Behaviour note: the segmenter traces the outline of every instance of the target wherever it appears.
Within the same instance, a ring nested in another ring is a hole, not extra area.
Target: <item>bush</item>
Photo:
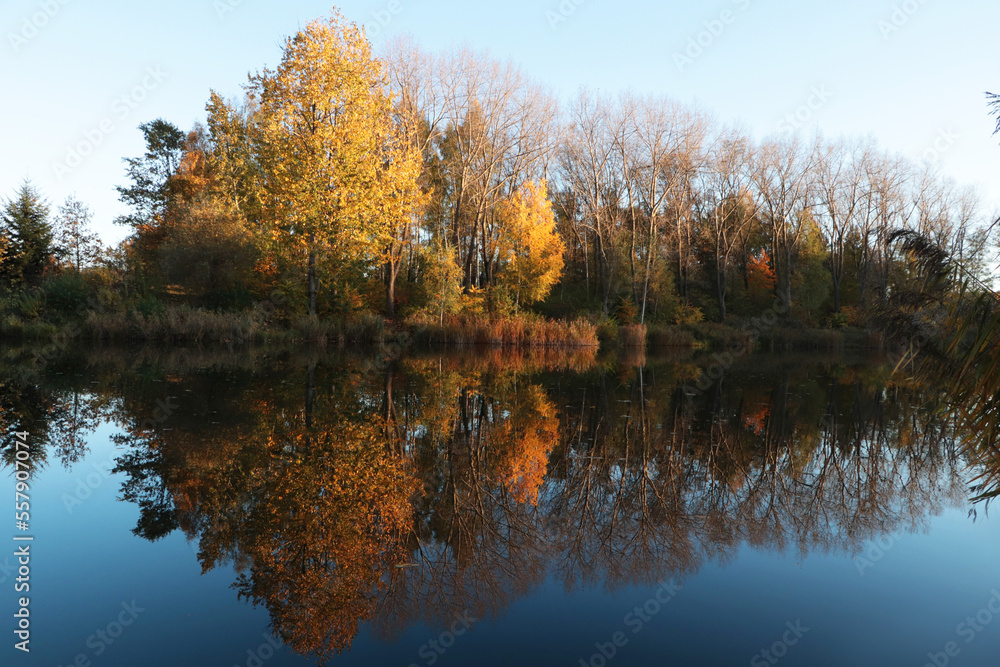
[[[686,304],[680,304],[675,308],[674,319],[675,325],[690,325],[697,324],[704,321],[703,311],[699,308]]]
[[[80,274],[75,272],[67,272],[46,281],[43,286],[47,312],[72,313],[80,311],[86,307],[90,294],[90,290],[86,282]]]
[[[136,303],[134,308],[136,313],[145,317],[151,317],[162,316],[166,311],[166,307],[164,303],[156,297],[149,296],[141,299]]]

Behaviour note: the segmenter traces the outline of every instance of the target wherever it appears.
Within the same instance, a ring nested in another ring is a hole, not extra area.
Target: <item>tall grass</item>
[[[138,341],[172,343],[200,343],[209,342],[232,343],[247,343],[261,340],[263,332],[263,319],[258,313],[220,313],[191,308],[184,306],[146,315],[138,312],[88,313],[81,332],[83,337],[98,341]]]
[[[618,341],[621,346],[627,348],[645,348],[647,341],[647,327],[643,324],[629,325],[620,327],[618,334]]]
[[[528,316],[493,318],[482,316],[457,316],[446,318],[443,323],[432,318],[420,317],[411,318],[407,323],[415,342],[424,344],[465,345],[482,345],[496,347],[598,347],[598,342],[596,326],[584,320],[566,321],[557,321]]]
[[[650,328],[648,336],[649,342],[652,347],[659,348],[687,348],[692,349],[696,347],[698,342],[694,335],[688,329],[677,326],[655,326]]]

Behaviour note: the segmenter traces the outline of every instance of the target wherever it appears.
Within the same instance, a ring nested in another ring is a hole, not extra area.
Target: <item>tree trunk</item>
[[[316,264],[316,256],[314,251],[310,248],[308,259],[308,275],[307,279],[308,283],[309,317],[317,315],[317,287]]]
[[[401,260],[396,260],[390,259],[386,264],[387,274],[386,305],[386,316],[389,318],[395,318],[395,286],[400,267]]]

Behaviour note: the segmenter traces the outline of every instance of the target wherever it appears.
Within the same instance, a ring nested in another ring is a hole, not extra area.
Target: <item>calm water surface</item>
[[[623,665],[999,665],[1000,656],[1000,528],[969,490],[979,471],[966,460],[952,415],[926,407],[936,388],[892,373],[883,358],[853,355],[762,355],[738,360],[708,382],[712,358],[595,359],[592,355],[417,354],[394,360],[387,356],[80,350],[54,362],[35,364],[29,351],[8,351],[0,370],[0,421],[4,429],[3,515],[0,598],[6,626],[3,665],[215,666],[344,665]],[[14,432],[30,434],[32,475],[31,654],[14,651]]]

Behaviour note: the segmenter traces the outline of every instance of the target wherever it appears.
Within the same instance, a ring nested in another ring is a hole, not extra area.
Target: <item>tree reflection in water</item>
[[[130,359],[96,351],[84,361],[101,380],[85,388],[17,376],[1,408],[6,434],[39,420],[47,422],[56,455],[68,463],[79,457],[80,432],[107,418],[120,424],[126,449],[115,469],[126,476],[121,495],[141,508],[136,534],[154,541],[178,527],[197,543],[203,571],[233,565],[238,595],[269,609],[275,634],[295,650],[323,661],[348,648],[364,622],[385,638],[397,636],[416,621],[444,626],[465,610],[480,619],[494,617],[552,576],[570,590],[592,585],[612,589],[694,575],[705,563],[732,561],[743,546],[805,556],[814,552],[856,554],[867,541],[890,533],[920,530],[930,516],[969,497],[967,464],[956,417],[924,407],[929,393],[918,381],[891,378],[891,367],[871,359],[811,356],[750,357],[702,391],[688,395],[683,389],[700,371],[695,360],[635,360],[641,367],[587,356],[423,355],[396,362],[306,355],[272,363],[253,356]],[[179,403],[169,420],[150,419],[151,407],[165,398]]]

